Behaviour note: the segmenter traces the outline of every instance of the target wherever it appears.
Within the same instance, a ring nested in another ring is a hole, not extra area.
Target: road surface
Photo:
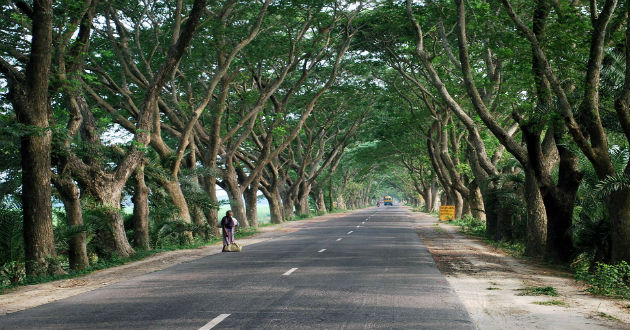
[[[45,305],[0,317],[0,329],[292,329],[475,329],[467,312],[434,263],[430,254],[414,230],[415,222],[403,207],[389,206],[363,210],[323,222],[314,222],[299,231],[246,247],[242,253],[224,253],[206,257]]]

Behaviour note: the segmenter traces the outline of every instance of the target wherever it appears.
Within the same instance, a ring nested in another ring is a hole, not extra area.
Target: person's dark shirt
[[[221,221],[221,226],[225,228],[231,229],[234,227],[234,223],[233,218],[228,216],[224,216]]]

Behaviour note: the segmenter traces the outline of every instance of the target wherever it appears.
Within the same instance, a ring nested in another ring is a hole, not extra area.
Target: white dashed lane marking
[[[213,328],[221,322],[231,315],[232,314],[220,314],[220,315],[216,317],[212,320],[199,329],[200,330],[208,330]]]
[[[286,272],[281,275],[286,276],[288,276],[289,275],[298,269],[299,268],[292,268]]]
[[[322,249],[318,251],[318,253],[322,253],[322,252],[326,251],[326,249]]]
[[[335,241],[341,241],[342,239],[343,238],[339,238]]]
[[[350,235],[349,234],[353,233],[353,231],[350,231],[346,234]]]

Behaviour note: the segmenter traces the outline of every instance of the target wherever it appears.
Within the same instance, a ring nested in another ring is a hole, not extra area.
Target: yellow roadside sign
[[[442,220],[451,220],[455,219],[455,206],[453,205],[442,205],[441,207],[440,205],[439,219]]]

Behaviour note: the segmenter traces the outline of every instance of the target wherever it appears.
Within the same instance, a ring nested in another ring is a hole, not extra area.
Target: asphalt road
[[[284,329],[475,329],[468,314],[447,282],[436,267],[430,254],[414,230],[414,221],[404,208],[394,206],[367,209],[324,222],[313,222],[301,230],[260,243],[246,246],[242,253],[224,253],[203,258],[55,302],[0,317],[0,329]]]

